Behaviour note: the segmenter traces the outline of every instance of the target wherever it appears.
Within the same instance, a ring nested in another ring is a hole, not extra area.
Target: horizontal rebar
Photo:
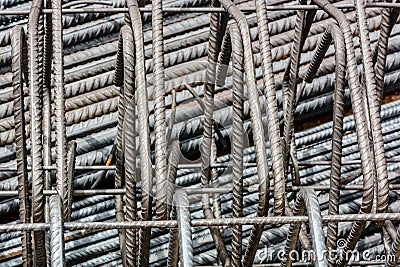
[[[83,196],[106,195],[123,195],[126,193],[125,189],[85,189],[81,190],[74,190],[73,196]],[[227,187],[225,188],[185,188],[185,191],[189,194],[200,194],[231,193],[232,189]],[[316,191],[330,191],[330,185],[299,185],[297,186],[287,186],[286,188],[287,192],[295,192],[299,191],[303,188],[308,188],[312,189]],[[363,190],[363,186],[360,184],[355,184],[351,185],[342,185],[338,188],[341,190],[351,190],[355,191],[359,190]],[[19,195],[17,190],[2,190],[0,193],[0,197],[15,196]],[[44,190],[43,193],[44,195],[49,196],[57,194],[57,190]],[[400,184],[390,184],[388,189],[395,190],[400,190]],[[248,188],[243,188],[244,192],[253,192]],[[275,188],[272,186],[268,188],[272,192]]]
[[[115,170],[115,165],[93,165],[91,166],[75,166],[75,170],[78,171],[103,170]],[[316,160],[312,160],[310,161],[299,161],[298,164],[300,166],[307,166],[326,165],[330,165],[332,161]],[[194,169],[201,168],[201,163],[188,163],[186,164],[178,164],[178,169]],[[232,163],[213,163],[210,168],[225,168],[232,167]],[[356,165],[361,164],[361,160],[348,160],[342,162],[342,165]],[[13,172],[17,171],[17,168],[11,167],[0,167],[0,172]],[[52,166],[43,166],[43,171],[54,171],[57,169],[54,165]],[[250,162],[243,164],[247,167],[257,167],[257,163]],[[399,163],[400,159],[387,159],[387,162],[394,163]],[[28,166],[28,171],[32,170]],[[154,164],[153,167],[154,169]]]
[[[206,226],[221,226],[244,225],[269,224],[288,224],[308,222],[308,216],[275,216],[273,217],[232,218],[216,219],[195,219],[191,220],[191,227]],[[152,228],[177,228],[177,220],[160,220],[158,221],[142,221],[120,222],[67,222],[62,225],[65,230],[75,230],[86,229],[95,230],[118,229]],[[373,221],[375,222],[387,220],[400,220],[400,213],[382,213],[378,214],[352,214],[326,215],[322,216],[322,222],[342,222],[365,221]],[[51,225],[47,223],[25,223],[21,224],[0,224],[0,232],[25,231],[33,231],[48,230]]]

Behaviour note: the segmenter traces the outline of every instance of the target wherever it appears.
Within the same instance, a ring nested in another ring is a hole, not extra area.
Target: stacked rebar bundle
[[[348,266],[396,266],[400,255],[399,200],[399,102],[391,102],[398,92],[400,45],[398,19],[400,5],[394,2],[374,3],[358,0],[353,3],[323,0],[291,2],[287,0],[267,1],[228,0],[194,1],[85,1],[35,0],[29,2],[5,0],[0,15],[1,26],[0,75],[0,213],[3,218],[0,227],[0,264],[10,266],[204,266],[216,264],[223,266]],[[330,122],[302,131],[295,130],[316,118]],[[354,259],[348,256],[357,252],[368,252],[368,257]],[[292,257],[305,252],[314,254],[308,258]]]

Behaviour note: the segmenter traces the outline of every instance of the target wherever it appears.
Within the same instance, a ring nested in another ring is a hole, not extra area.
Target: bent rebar
[[[135,88],[134,73],[135,69],[134,65],[135,59],[134,52],[135,54],[133,36],[130,26],[126,25],[121,29],[122,41],[123,39],[124,65],[124,86],[123,84],[124,90],[125,110],[123,126],[124,131],[123,138],[125,143],[124,150],[124,161],[126,197],[126,221],[137,221],[137,216],[136,182],[136,145],[135,118],[136,114],[135,107]],[[136,229],[126,229],[126,266],[135,266],[137,261],[136,254]]]
[[[274,212],[277,216],[283,214],[284,200],[286,196],[285,189],[285,180],[283,152],[283,148],[281,143],[278,113],[278,106],[276,98],[275,80],[273,74],[271,48],[269,31],[268,27],[267,12],[265,0],[256,0],[256,10],[261,57],[261,64],[263,76],[264,92],[266,100],[267,124],[269,141],[270,145],[272,165],[274,184]]]
[[[81,258],[100,251],[93,243],[77,250],[78,255],[64,255],[63,230],[86,229],[96,230],[118,228],[120,240],[116,233],[108,233],[112,239],[101,242],[111,253],[98,259],[82,260],[82,266],[107,263],[121,265],[120,252],[123,266],[147,266],[153,264],[164,264],[165,251],[154,251],[152,237],[161,238],[165,249],[167,239],[161,229],[172,228],[168,256],[168,266],[193,266],[194,254],[209,250],[196,264],[215,260],[213,241],[217,252],[217,264],[248,267],[253,264],[263,234],[274,233],[281,242],[286,234],[285,229],[270,229],[270,224],[292,223],[287,243],[289,253],[299,239],[302,248],[320,253],[325,248],[319,211],[309,213],[309,218],[297,215],[309,206],[318,207],[318,203],[307,203],[300,177],[316,174],[303,180],[306,184],[330,177],[330,185],[315,186],[325,195],[330,188],[328,201],[324,204],[329,214],[322,220],[328,224],[327,250],[336,250],[339,222],[348,221],[342,232],[350,231],[343,254],[355,248],[367,224],[374,222],[383,227],[382,241],[387,255],[396,257],[385,264],[394,267],[400,255],[400,237],[390,219],[398,219],[398,214],[386,213],[389,201],[387,171],[398,167],[398,161],[386,165],[380,116],[386,59],[390,65],[387,85],[394,87],[398,77],[397,45],[390,45],[388,40],[392,27],[397,34],[399,28],[395,24],[399,9],[393,7],[383,10],[381,31],[371,34],[371,41],[378,39],[376,51],[372,55],[368,30],[378,30],[379,12],[372,10],[371,24],[367,24],[364,0],[357,0],[352,23],[358,25],[362,57],[356,56],[350,22],[344,13],[327,0],[313,0],[324,12],[316,13],[314,5],[306,6],[306,1],[296,17],[292,11],[283,24],[275,20],[270,32],[268,19],[283,19],[287,15],[273,15],[268,18],[266,0],[256,0],[256,14],[245,15],[240,11],[249,1],[213,0],[212,10],[210,32],[200,30],[196,41],[188,42],[182,56],[176,51],[179,47],[180,35],[207,25],[207,15],[200,15],[200,24],[185,30],[190,21],[174,15],[169,22],[163,21],[162,0],[152,1],[153,31],[143,23],[151,17],[140,13],[146,1],[126,0],[129,11],[120,36],[118,50],[112,41],[123,24],[121,18],[115,25],[103,27],[106,22],[112,24],[112,18],[98,25],[99,33],[88,30],[88,36],[71,42],[85,41],[96,36],[103,38],[98,51],[105,52],[106,60],[92,73],[95,63],[86,64],[90,60],[101,60],[97,52],[82,53],[83,45],[68,48],[68,83],[74,82],[64,91],[62,23],[60,0],[46,0],[46,11],[38,0],[34,0],[29,20],[29,47],[25,43],[22,27],[14,28],[11,56],[6,55],[2,62],[11,61],[12,75],[1,75],[7,91],[0,101],[5,111],[1,113],[0,134],[9,140],[0,142],[5,145],[15,140],[15,152],[3,146],[2,170],[10,171],[1,176],[0,187],[11,192],[0,192],[2,196],[18,195],[20,206],[20,224],[0,226],[4,231],[22,230],[23,266],[39,266],[65,264],[76,264]],[[326,140],[311,150],[318,159],[314,161],[303,146],[327,138],[331,131],[330,126],[324,126],[302,135],[296,148],[293,119],[319,107],[330,109],[333,101],[332,145]],[[195,220],[191,221],[186,193],[175,189],[179,185],[192,185],[200,180],[202,189],[190,189],[202,203],[192,211]],[[349,96],[344,92],[346,69],[348,73],[351,107],[356,121],[343,125],[344,104]],[[398,155],[396,126],[391,126],[385,134],[387,156]],[[116,157],[115,189],[96,188],[112,181],[113,167],[88,165],[111,163],[110,149]],[[181,155],[197,156],[201,145],[201,175],[197,170],[198,164],[179,165]],[[346,266],[348,261],[343,257],[336,262],[316,256],[312,260],[319,266]],[[362,197],[361,208],[355,203],[343,207],[343,212],[360,208],[360,214],[339,214],[339,196],[342,203]],[[113,203],[114,194],[117,222],[79,223],[67,222],[72,219],[99,220],[113,220]],[[30,117],[24,117],[24,81],[29,87]],[[72,211],[72,193],[80,197],[96,194],[111,194],[107,197],[94,197],[73,203],[78,217]],[[110,88],[112,54],[117,50],[115,81],[116,88]],[[244,149],[250,124],[256,153]],[[398,110],[390,107],[391,114],[382,115],[387,121],[382,126],[398,121]],[[6,209],[17,211],[18,202],[15,198],[0,205],[3,215]],[[216,161],[217,152],[229,154],[224,142],[232,137],[231,155]],[[297,92],[299,76],[304,73],[304,81],[300,88],[307,103],[301,103],[295,113],[301,95]],[[32,170],[32,209],[28,211],[30,198],[27,170]],[[191,230],[194,238],[207,242],[207,248],[193,248]],[[333,54],[330,48],[334,40],[335,59],[324,65],[323,58]],[[204,104],[195,91],[202,86],[205,72]],[[360,85],[358,62],[363,64],[365,83]],[[171,105],[170,121],[166,132],[166,105]],[[7,237],[6,244],[19,244],[19,236]],[[52,189],[51,172],[57,170],[56,190]],[[84,231],[67,233],[65,239],[78,238]],[[52,153],[51,133],[55,128],[56,152]],[[167,57],[163,58],[163,37],[172,39],[166,45]],[[136,160],[140,167],[141,182],[136,185]],[[73,149],[67,149],[66,132],[70,140],[79,139],[78,145],[72,140]],[[49,228],[51,247],[41,239]],[[278,64],[273,70],[272,61],[288,61],[286,69]],[[208,64],[191,64],[206,57],[209,48]],[[54,98],[56,121],[51,121],[52,99]],[[355,131],[342,146],[344,132]],[[173,101],[166,101],[166,91],[170,87]],[[283,115],[283,142],[278,119]],[[294,36],[284,37],[285,29],[294,30]],[[232,123],[221,131],[217,122]],[[297,197],[295,212],[291,208],[292,196]],[[73,188],[74,170],[80,170],[75,180],[77,192]],[[164,72],[166,66],[187,62],[181,65]],[[244,161],[258,169],[244,170]],[[350,188],[357,188],[357,193],[339,193]],[[328,16],[334,18],[338,25],[326,23]],[[54,83],[50,84],[53,53]],[[168,24],[167,37],[162,33],[163,23]],[[190,110],[192,104],[198,105],[184,116],[178,112]],[[137,194],[142,203],[138,217]],[[248,237],[246,250],[242,252],[243,240]],[[231,77],[227,78],[229,64],[232,59]],[[232,189],[215,187],[232,183]],[[186,86],[194,98],[181,91]],[[274,214],[282,217],[268,217],[269,207]],[[306,229],[309,223],[311,227],[311,242]],[[84,26],[79,26],[79,36],[85,33]],[[67,25],[75,25],[77,21],[67,19]],[[203,138],[192,136],[204,130]],[[52,157],[56,154],[56,167],[52,166]],[[314,80],[316,88],[305,87]],[[172,24],[182,21],[177,31]],[[27,166],[30,152],[33,166]],[[348,185],[347,176],[357,184]],[[85,245],[86,237],[79,241],[79,246]],[[328,77],[314,78],[318,72]],[[152,159],[155,164],[155,177],[152,172]],[[101,234],[89,237],[91,243]],[[20,252],[16,245],[9,252]],[[83,73],[79,73],[81,63],[85,65]],[[377,72],[377,79],[371,76],[373,69]],[[278,110],[278,103],[283,102],[283,110]],[[285,184],[288,177],[292,178],[290,186]],[[117,125],[117,130],[103,131]],[[260,111],[265,104],[266,116]],[[243,182],[248,196],[244,198]],[[243,206],[249,207],[249,213],[243,211]],[[155,114],[148,115],[153,105]],[[232,227],[232,234],[223,227]],[[320,45],[314,45],[321,35]],[[14,106],[8,102],[14,96]],[[290,259],[281,265],[291,265]],[[16,156],[17,169],[12,163]],[[126,207],[122,200],[126,193]],[[76,145],[78,149],[74,168]],[[109,170],[107,177],[102,170]],[[339,185],[344,178],[346,185]],[[203,212],[205,219],[198,219]],[[25,61],[29,49],[29,61]],[[199,230],[190,227],[205,227]]]
[[[149,114],[147,102],[148,100],[146,86],[146,75],[144,51],[143,34],[142,19],[138,4],[135,0],[127,0],[127,4],[131,21],[134,42],[135,60],[135,80],[138,104],[137,105],[138,110],[139,132],[139,138],[141,141],[139,149],[141,161],[141,172],[142,200],[141,211],[143,220],[152,220],[152,190],[153,184],[152,169],[152,165],[150,157],[150,134],[148,118]],[[147,266],[149,262],[151,228],[149,228],[139,230],[139,251],[137,256],[138,266]]]
[[[212,13],[210,17],[210,24],[209,39],[207,68],[205,76],[204,93],[204,118],[203,141],[201,147],[201,161],[202,165],[201,170],[201,183],[202,187],[207,187],[211,179],[211,166],[213,135],[213,126],[214,122],[213,118],[214,106],[214,96],[216,76],[216,64],[218,60],[219,51],[226,25],[226,16],[222,21],[218,13]],[[211,235],[215,244],[217,250],[218,256],[221,260],[224,266],[229,266],[229,256],[227,251],[221,234],[218,227],[209,227]],[[212,219],[214,216],[211,210],[209,196],[208,194],[203,194],[202,197],[203,212],[206,218]],[[218,7],[219,3],[218,0],[213,0],[211,4],[212,7]]]
[[[363,192],[362,203],[360,211],[362,213],[369,213],[372,209],[374,194],[375,168],[372,155],[371,154],[371,145],[369,142],[369,132],[364,123],[367,121],[363,97],[359,89],[360,85],[355,54],[353,39],[351,32],[350,23],[344,13],[338,9],[332,4],[324,0],[314,0],[314,3],[319,6],[336,20],[343,34],[346,48],[347,65],[348,81],[350,89],[351,101],[355,120],[357,137],[362,166],[364,191]],[[365,226],[365,222],[355,222],[349,235],[343,253],[353,249]],[[345,259],[340,258],[337,266],[341,266],[345,265]]]
[[[365,75],[366,85],[366,89],[367,107],[369,111],[371,125],[372,139],[372,144],[371,149],[374,162],[375,173],[375,177],[377,185],[377,195],[375,196],[377,201],[377,211],[382,213],[386,212],[389,200],[389,196],[388,175],[382,132],[380,111],[381,101],[381,96],[377,89],[376,80],[374,76],[374,72],[370,40],[366,14],[365,0],[355,1],[356,11],[358,19],[357,21],[360,34],[360,42],[361,52],[363,56],[363,67]]]
[[[336,67],[335,68],[335,73],[336,79],[334,93],[333,122],[332,144],[330,181],[329,202],[329,214],[334,215],[339,213],[339,203],[340,191],[339,187],[340,183],[341,171],[342,146],[343,134],[344,102],[345,79],[346,73],[346,49],[343,35],[339,27],[333,24],[328,26],[320,41],[305,77],[304,78],[304,82],[311,83],[332,41],[334,42]],[[327,248],[331,251],[336,250],[337,244],[338,223],[328,223],[327,236]],[[329,266],[335,266],[335,261],[334,257],[328,257]]]
[[[219,0],[221,4],[225,9],[234,19],[238,26],[240,36],[230,37],[233,39],[241,39],[243,46],[243,57],[247,59],[244,62],[244,70],[247,78],[246,83],[249,93],[249,101],[251,112],[252,127],[254,142],[256,150],[257,168],[259,175],[259,198],[257,215],[261,217],[266,216],[268,208],[269,182],[267,167],[268,167],[266,151],[265,150],[266,145],[264,137],[264,130],[261,118],[261,112],[256,83],[251,41],[249,28],[246,17],[234,3],[229,0]],[[261,236],[263,225],[255,225],[251,231],[243,261],[243,266],[247,266],[252,265]]]
[[[244,80],[244,71],[243,44],[240,37],[240,32],[236,24],[228,27],[222,43],[222,49],[220,57],[223,61],[219,63],[223,68],[228,66],[230,57],[232,56],[233,78],[233,85],[232,89],[233,97],[233,111],[232,134],[232,143],[231,147],[232,153],[232,173],[233,195],[233,204],[232,218],[238,218],[243,216],[243,157],[244,141],[243,130]],[[232,226],[232,251],[231,262],[232,266],[241,266],[242,254],[242,226],[238,225]],[[219,78],[224,80],[220,81],[221,85],[224,83],[225,75],[219,73]]]

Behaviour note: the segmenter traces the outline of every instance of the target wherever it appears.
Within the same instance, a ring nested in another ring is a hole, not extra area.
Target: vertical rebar
[[[126,198],[126,221],[137,221],[137,215],[136,184],[136,157],[135,106],[135,88],[134,75],[135,67],[134,63],[135,61],[134,52],[135,54],[132,30],[127,24],[121,29],[121,33],[123,42],[124,64],[124,85],[125,113],[123,125],[124,132],[123,137],[125,144],[124,159]],[[126,229],[126,266],[136,266],[136,229]]]
[[[65,251],[64,244],[63,223],[62,204],[61,197],[57,194],[50,197],[50,245],[51,263],[51,267],[61,267],[65,266]]]
[[[24,90],[24,83],[27,84],[28,75],[27,64],[27,48],[24,30],[20,25],[12,29],[12,63],[13,83],[14,105],[15,135],[17,166],[18,187],[19,203],[19,219],[21,223],[29,223],[31,213],[30,209],[28,181],[27,160],[25,119]],[[28,267],[32,266],[32,246],[31,233],[28,231],[24,231],[21,236],[22,250],[22,261],[24,267]]]
[[[135,78],[138,106],[138,115],[139,129],[140,149],[141,166],[140,164],[141,172],[142,200],[141,210],[142,212],[142,220],[152,220],[152,190],[153,184],[152,169],[152,165],[150,157],[150,134],[148,116],[149,116],[148,105],[148,100],[146,86],[146,73],[144,51],[143,31],[141,15],[139,9],[138,3],[134,0],[127,0],[133,33],[135,53]],[[149,262],[149,257],[151,228],[139,229],[139,250],[137,258],[139,266],[147,266]]]
[[[155,97],[154,116],[155,122],[154,126],[155,138],[155,163],[156,187],[156,211],[157,219],[164,220],[167,218],[167,204],[166,200],[167,192],[167,179],[166,134],[165,111],[165,95],[164,56],[163,27],[163,21],[162,0],[152,0],[152,24],[153,36],[152,34],[153,42],[153,73]]]
[[[40,46],[39,37],[41,33],[39,27],[39,18],[43,5],[43,1],[39,0],[32,1],[31,11],[28,20],[28,39],[29,71],[29,89],[31,128],[31,154],[32,158],[31,162],[32,168],[32,221],[38,223],[44,222],[44,212],[45,200],[43,195],[44,181],[43,168],[42,121],[42,105],[43,83],[43,74],[41,53],[42,49]],[[34,231],[33,238],[34,266],[46,266],[45,240],[45,233],[42,231]]]

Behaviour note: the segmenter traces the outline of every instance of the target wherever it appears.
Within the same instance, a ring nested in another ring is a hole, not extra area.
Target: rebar
[[[85,1],[34,0],[29,10],[26,0],[5,0],[0,15],[1,29],[14,28],[0,37],[0,189],[0,232],[21,232],[21,234],[0,234],[0,264],[31,266],[194,266],[209,264],[240,267],[255,266],[338,266],[383,264],[396,267],[400,255],[399,170],[400,166],[399,133],[400,110],[398,102],[386,103],[398,99],[400,31],[397,23],[400,7],[398,2],[334,1],[247,0]],[[356,249],[389,257],[386,262],[370,259],[350,260],[346,255]],[[290,256],[303,251],[315,253],[305,263]],[[262,246],[274,250],[269,259],[260,259]],[[337,261],[325,254],[341,248]],[[284,257],[280,258],[276,250],[283,248]]]
[[[22,27],[15,27],[12,32],[13,38],[12,48],[13,60],[12,64],[13,74],[14,102],[14,118],[17,123],[15,127],[16,138],[17,168],[18,183],[19,207],[19,219],[21,223],[27,223],[30,221],[31,213],[30,209],[28,180],[27,159],[26,143],[27,143],[25,132],[25,119],[24,112],[25,108],[24,99],[24,85],[28,84],[27,61],[27,48],[24,30]],[[32,244],[31,235],[28,231],[22,234],[22,261],[24,267],[28,267],[32,266]]]
[[[61,197],[57,194],[58,195],[51,196],[50,199],[50,240],[51,266],[58,266],[62,267],[65,266],[65,249],[64,244],[63,221],[63,215],[61,214],[62,208],[62,204]]]
[[[340,190],[339,190],[342,160],[343,117],[344,119],[344,101],[345,79],[345,68],[346,58],[344,38],[342,33],[337,25],[330,25],[325,32],[317,49],[304,80],[309,83],[312,82],[318,68],[321,63],[326,52],[332,40],[334,41],[336,65],[335,76],[336,74],[335,92],[333,118],[332,151],[332,156],[330,178],[330,191],[329,214],[339,214],[339,206]],[[332,223],[328,225],[327,236],[327,248],[331,250],[337,250],[337,224]],[[329,266],[334,266],[335,264],[333,257],[328,257]]]
[[[42,106],[41,99],[43,88],[42,77],[43,73],[42,66],[42,49],[40,40],[43,30],[40,26],[40,12],[43,6],[43,1],[33,1],[29,15],[28,24],[29,70],[30,104],[31,126],[31,142],[32,180],[32,222],[36,223],[40,223],[44,222],[44,199],[43,195],[44,181],[44,176],[42,170],[43,161],[42,150]],[[45,242],[44,232],[33,232],[33,248],[34,254],[33,261],[33,265],[45,266],[46,262],[45,247]]]
[[[125,131],[123,136],[125,144],[124,163],[126,191],[126,221],[137,221],[136,181],[136,146],[135,125],[130,125],[130,122],[135,121],[135,103],[134,98],[135,92],[134,81],[132,77],[134,77],[134,69],[133,60],[134,56],[133,37],[129,26],[124,26],[121,31],[122,31],[124,58],[124,97],[126,104],[123,126],[122,126]],[[134,266],[136,262],[136,253],[135,249],[136,239],[136,231],[127,230],[126,235],[126,262],[127,266]]]

